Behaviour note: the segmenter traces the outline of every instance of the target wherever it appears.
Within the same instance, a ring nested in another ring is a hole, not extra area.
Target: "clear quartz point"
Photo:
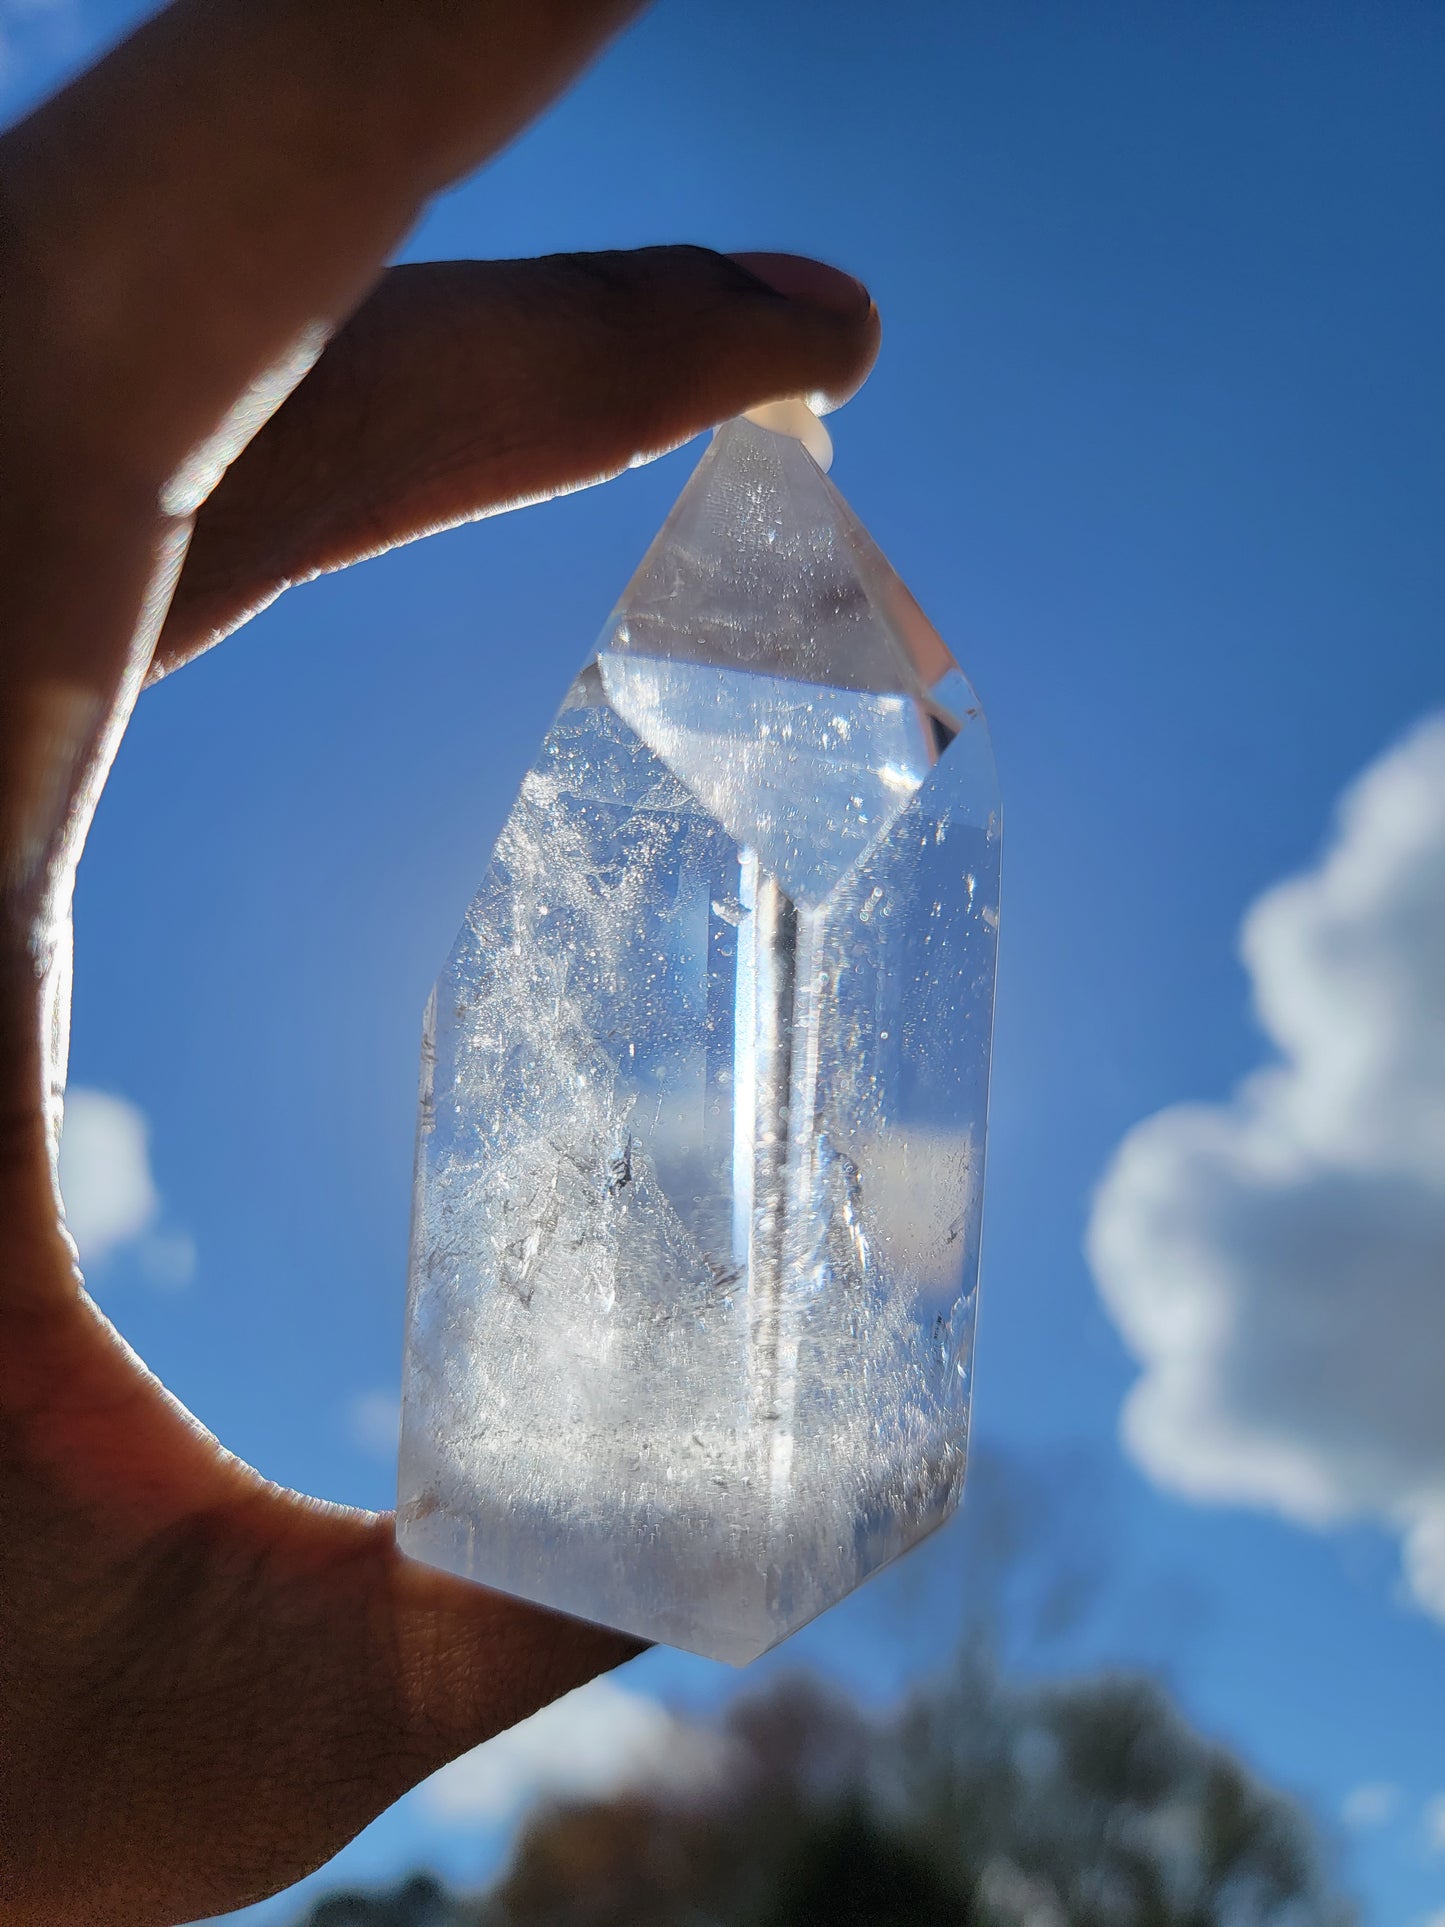
[[[960,1498],[967,1443],[998,914],[1000,838],[995,772],[984,717],[952,657],[834,487],[798,441],[742,419],[719,431],[628,588],[530,768],[430,1002],[424,1031],[397,1534],[411,1556],[562,1611],[737,1664],[762,1653],[942,1523]]]

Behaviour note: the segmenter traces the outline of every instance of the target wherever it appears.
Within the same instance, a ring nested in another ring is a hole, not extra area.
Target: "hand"
[[[623,1640],[412,1565],[396,1554],[390,1522],[281,1491],[231,1457],[149,1375],[84,1294],[54,1188],[54,1150],[64,1069],[72,877],[99,790],[138,691],[226,634],[290,583],[462,518],[609,475],[756,401],[801,391],[841,398],[861,381],[877,347],[877,319],[856,283],[790,257],[725,258],[696,249],[380,270],[428,196],[486,158],[553,97],[631,10],[610,0],[181,0],[0,142],[0,592],[6,641],[0,679],[0,1766],[0,1916],[13,1927],[176,1922],[261,1898],[311,1869],[424,1774],[634,1650]]]

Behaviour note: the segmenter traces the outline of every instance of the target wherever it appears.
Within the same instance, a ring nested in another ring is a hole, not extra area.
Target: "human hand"
[[[95,802],[138,691],[236,627],[290,583],[465,517],[603,477],[761,399],[803,392],[839,398],[860,383],[877,348],[877,319],[856,283],[786,257],[743,257],[795,296],[702,249],[380,269],[429,196],[486,158],[553,97],[632,9],[619,0],[181,0],[0,142],[0,599],[7,637],[0,678],[0,1790],[0,1917],[15,1927],[174,1922],[231,1908],[274,1891],[316,1866],[401,1792],[448,1759],[635,1650],[628,1642],[406,1562],[395,1551],[391,1522],[282,1491],[233,1458],[152,1379],[85,1295],[60,1215],[53,1165],[66,1044],[72,879]]]

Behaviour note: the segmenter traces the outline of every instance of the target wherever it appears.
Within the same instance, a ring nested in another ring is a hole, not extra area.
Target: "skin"
[[[63,1222],[53,1160],[65,1071],[72,882],[98,793],[143,686],[221,639],[291,583],[459,520],[607,476],[757,401],[800,392],[838,401],[860,384],[877,349],[877,317],[858,283],[790,257],[726,258],[692,247],[521,262],[382,267],[432,194],[486,160],[567,85],[632,11],[609,0],[181,0],[0,141],[0,1643],[0,1918],[13,1927],[175,1922],[219,1912],[271,1893],[318,1865],[399,1794],[443,1763],[635,1650],[623,1640],[414,1566],[396,1554],[391,1522],[276,1488],[231,1455],[149,1374],[87,1297]]]

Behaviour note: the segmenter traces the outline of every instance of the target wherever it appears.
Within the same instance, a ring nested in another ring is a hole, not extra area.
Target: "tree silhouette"
[[[1350,1927],[1357,1914],[1330,1883],[1322,1845],[1304,1812],[1285,1795],[1261,1784],[1230,1752],[1193,1731],[1157,1684],[1115,1675],[1050,1684],[1008,1684],[976,1649],[943,1685],[918,1690],[898,1714],[881,1722],[807,1680],[791,1680],[732,1709],[714,1778],[670,1787],[646,1786],[594,1804],[544,1807],[525,1826],[508,1869],[490,1894],[463,1900],[420,1878],[390,1897],[337,1896],[312,1911],[305,1927]]]

